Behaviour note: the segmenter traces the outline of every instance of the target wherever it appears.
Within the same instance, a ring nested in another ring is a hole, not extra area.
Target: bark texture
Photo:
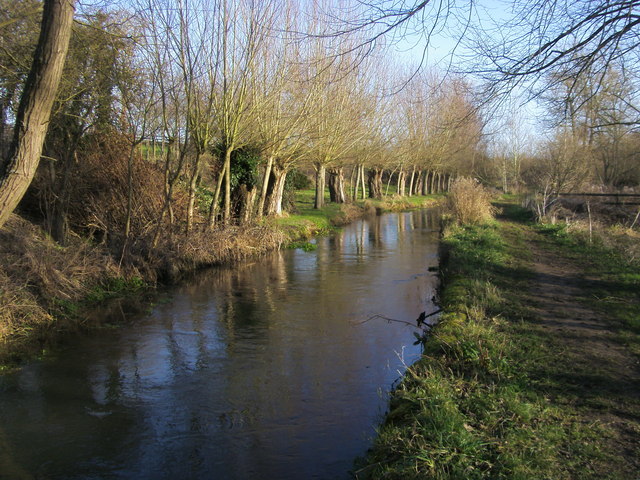
[[[286,179],[287,171],[281,168],[276,164],[274,163],[271,170],[271,176],[269,181],[267,202],[266,207],[266,214],[270,216],[282,216],[282,204]]]
[[[324,165],[318,163],[315,165],[316,171],[316,181],[315,192],[314,209],[320,209],[324,207],[324,195],[325,183],[326,169]]]
[[[328,185],[329,189],[330,197],[331,202],[336,203],[346,203],[346,198],[344,184],[345,184],[344,177],[344,172],[342,167],[337,167],[335,168],[328,169],[329,177]]]
[[[1,228],[22,198],[33,178],[39,163],[53,103],[55,99],[68,50],[74,12],[74,0],[45,0],[44,4],[41,30],[30,73],[26,81],[16,117],[13,139],[6,160],[0,170],[0,226]]]
[[[373,168],[368,170],[368,175],[369,197],[373,199],[382,199],[382,176],[383,170],[380,168]]]

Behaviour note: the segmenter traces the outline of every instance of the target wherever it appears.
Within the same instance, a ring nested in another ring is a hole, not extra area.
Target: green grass
[[[295,213],[281,218],[277,219],[278,224],[284,226],[307,226],[322,234],[334,230],[336,226],[334,222],[340,214],[341,209],[341,205],[327,202],[322,209],[314,209],[314,202],[315,194],[314,190],[301,190],[296,192],[295,205]]]
[[[596,260],[558,227],[532,227],[528,213],[514,205],[507,205],[502,215],[508,222],[449,228],[444,234],[442,267],[444,287],[441,294],[442,318],[425,345],[423,358],[408,369],[404,379],[392,395],[389,412],[368,455],[356,465],[356,478],[415,479],[624,479],[617,453],[606,440],[614,434],[598,421],[589,421],[589,408],[612,406],[607,390],[591,384],[589,403],[582,400],[587,392],[582,385],[570,383],[572,378],[593,373],[593,366],[573,362],[563,354],[562,341],[535,322],[526,291],[532,276],[529,266],[531,255],[526,243],[539,231],[550,243],[549,248],[564,248],[583,258]],[[620,264],[612,269],[619,280],[614,289],[626,282],[637,286],[638,276]],[[599,274],[609,262],[603,252],[594,253],[599,263]],[[636,312],[626,307],[626,323],[631,322]],[[637,413],[631,405],[629,414]]]
[[[302,250],[307,252],[314,251],[317,249],[317,244],[306,241],[295,241],[287,245],[287,248],[292,249],[302,249]]]
[[[81,300],[76,302],[58,298],[54,298],[52,308],[54,314],[59,317],[72,317],[76,316],[88,308],[111,299],[125,297],[133,295],[138,295],[149,288],[142,278],[135,276],[130,278],[116,277],[110,278],[101,284],[96,286]]]

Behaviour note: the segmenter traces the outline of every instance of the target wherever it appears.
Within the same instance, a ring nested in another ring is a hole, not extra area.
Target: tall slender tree
[[[68,49],[74,12],[74,0],[45,0],[44,4],[41,30],[31,69],[23,91],[15,123],[13,139],[7,157],[0,170],[0,227],[2,227],[21,199],[32,180],[39,163],[49,118],[60,80]]]

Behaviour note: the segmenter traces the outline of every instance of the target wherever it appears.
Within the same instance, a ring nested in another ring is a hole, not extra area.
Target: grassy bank
[[[370,453],[359,465],[356,478],[428,479],[624,479],[631,478],[637,464],[640,404],[632,382],[627,382],[621,365],[605,372],[601,363],[558,329],[541,320],[545,306],[532,292],[539,277],[533,266],[532,248],[553,262],[570,261],[581,272],[598,280],[580,290],[577,305],[605,318],[603,324],[620,358],[632,364],[638,343],[638,270],[613,251],[572,237],[558,227],[538,227],[527,222],[527,213],[512,205],[503,206],[505,219],[480,225],[450,228],[444,233],[442,306],[446,312],[425,345],[425,356],[408,370],[404,379],[392,396],[389,412]],[[594,293],[606,302],[594,305]]]
[[[266,219],[256,224],[219,229],[214,231],[194,230],[188,237],[179,231],[165,233],[155,249],[133,242],[124,258],[116,254],[106,245],[75,236],[70,237],[68,245],[62,247],[45,234],[41,228],[15,214],[0,233],[0,365],[12,364],[46,351],[63,333],[100,326],[93,320],[95,308],[115,298],[136,297],[160,284],[174,283],[198,269],[241,261],[319,234],[323,234],[377,209],[395,208],[402,203],[406,207],[415,207],[435,200],[422,198],[403,201],[394,199],[387,202],[360,202],[343,205],[329,204],[321,210],[313,210],[313,191],[300,191],[296,199],[296,213],[276,219]]]

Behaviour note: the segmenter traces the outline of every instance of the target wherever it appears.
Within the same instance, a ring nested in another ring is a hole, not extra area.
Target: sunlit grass
[[[567,358],[560,339],[534,321],[527,292],[531,275],[527,242],[534,233],[527,214],[516,206],[502,212],[514,222],[448,228],[443,239],[445,257],[442,262],[444,285],[440,301],[445,313],[426,344],[423,358],[409,369],[403,381],[393,393],[389,413],[368,456],[358,465],[357,478],[418,479],[520,479],[621,478],[616,453],[604,444],[603,439],[613,434],[609,428],[596,422],[585,422],[581,416],[580,389],[570,390],[563,379],[584,375],[586,366]],[[571,249],[572,241],[561,227],[539,227],[557,248]],[[613,401],[605,388],[591,385],[589,405],[609,406]],[[634,285],[638,277],[619,265],[619,281]],[[638,348],[638,337],[621,328],[621,341]],[[639,316],[627,306],[624,320],[628,323]],[[604,266],[608,264],[601,251],[599,274],[608,274]]]

